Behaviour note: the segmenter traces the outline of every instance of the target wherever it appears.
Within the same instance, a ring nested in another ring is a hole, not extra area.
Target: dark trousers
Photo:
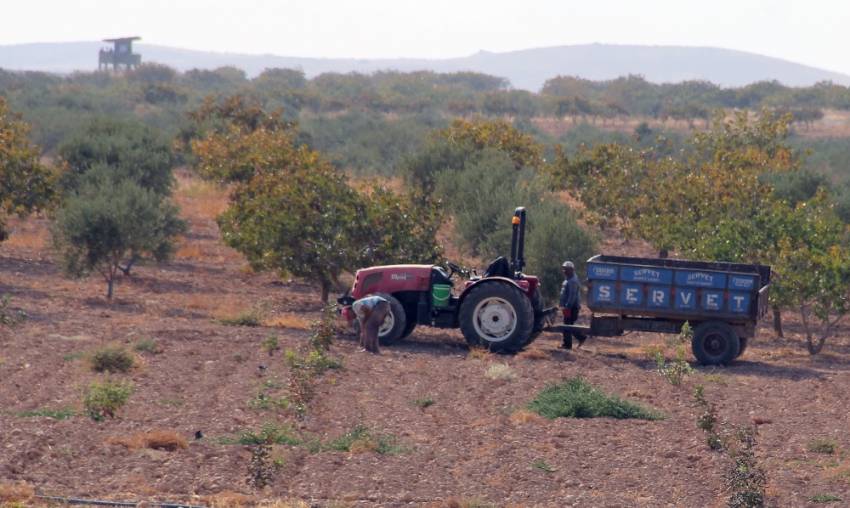
[[[563,331],[563,347],[571,350],[574,337],[579,343],[583,343],[585,339],[585,335],[575,332],[571,332]],[[563,321],[564,325],[572,325],[577,321],[579,313],[580,305],[576,305],[571,308],[570,317],[564,316]]]

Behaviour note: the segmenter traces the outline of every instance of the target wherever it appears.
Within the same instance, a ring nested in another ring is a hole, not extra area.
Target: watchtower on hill
[[[111,64],[114,71],[118,70],[120,65],[125,65],[127,70],[141,65],[141,55],[132,53],[132,41],[141,39],[141,37],[127,37],[125,38],[105,39],[104,42],[110,42],[114,44],[113,48],[109,49],[102,48],[99,52],[99,59],[98,70],[108,70]]]

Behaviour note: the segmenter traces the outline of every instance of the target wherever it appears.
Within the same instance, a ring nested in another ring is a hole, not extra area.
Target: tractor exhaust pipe
[[[526,216],[526,211],[524,207],[516,207],[512,221],[511,259],[510,260],[511,269],[514,274],[521,273],[525,266],[524,251]]]

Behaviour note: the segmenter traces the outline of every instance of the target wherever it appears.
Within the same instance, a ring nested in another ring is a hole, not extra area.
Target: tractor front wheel
[[[378,331],[378,337],[381,345],[390,345],[404,338],[413,328],[408,329],[408,317],[403,306],[399,300],[389,294],[379,293],[378,295],[386,299],[389,303],[390,307],[390,311]]]
[[[499,282],[483,283],[471,289],[462,302],[459,314],[459,324],[466,340],[472,346],[483,346],[493,351],[504,352],[515,352],[521,349],[532,334],[534,325],[534,311],[529,298],[518,288],[510,284]]]

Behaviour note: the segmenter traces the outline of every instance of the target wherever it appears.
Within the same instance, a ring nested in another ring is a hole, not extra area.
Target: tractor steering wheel
[[[450,271],[449,274],[449,278],[450,278],[457,273],[462,276],[467,272],[463,268],[456,264],[449,261],[447,261],[446,264]]]

